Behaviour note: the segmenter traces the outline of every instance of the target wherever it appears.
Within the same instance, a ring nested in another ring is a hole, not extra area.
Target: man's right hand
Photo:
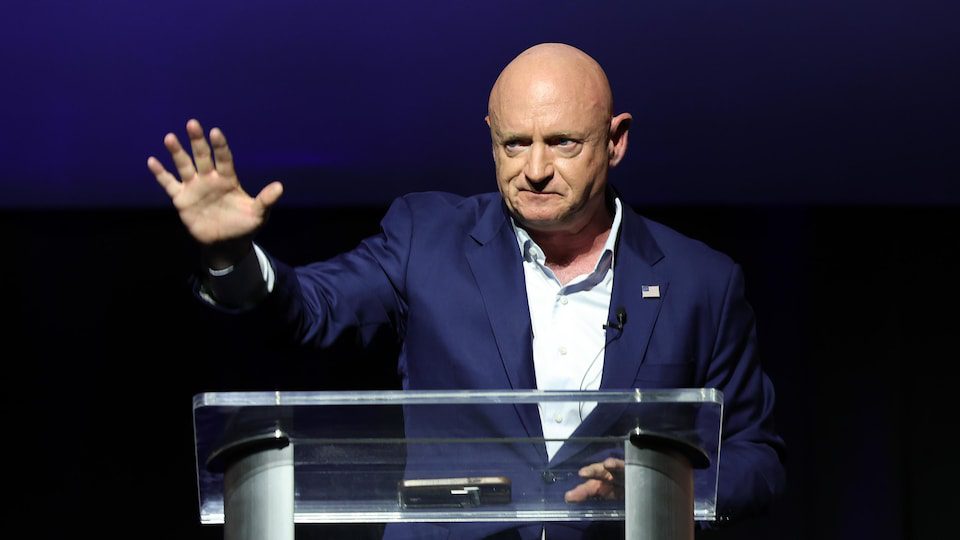
[[[266,221],[269,210],[281,196],[283,189],[281,182],[273,182],[263,188],[255,198],[243,191],[235,172],[232,156],[223,133],[217,127],[210,130],[210,145],[205,138],[203,129],[197,120],[191,118],[186,125],[193,157],[188,154],[173,133],[168,133],[163,141],[170,153],[179,176],[179,180],[164,168],[160,161],[152,156],[148,158],[147,166],[170,197],[188,231],[204,248],[206,262],[212,269],[221,269],[235,264],[250,251],[254,234]]]

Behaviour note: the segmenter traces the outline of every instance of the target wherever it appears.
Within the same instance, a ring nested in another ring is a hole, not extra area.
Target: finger
[[[256,201],[262,205],[265,211],[274,205],[283,193],[283,187],[281,183],[275,181],[263,188],[257,196]]]
[[[603,461],[603,467],[608,471],[612,473],[618,473],[623,471],[625,465],[624,461],[613,457],[610,457]]]
[[[590,480],[573,488],[565,493],[564,498],[565,502],[582,502],[598,495],[603,484],[597,480]]]
[[[177,137],[172,133],[168,133],[164,139],[164,144],[170,153],[182,181],[187,181],[196,176],[196,170],[189,154],[184,150]]]
[[[603,463],[594,463],[580,469],[578,473],[581,478],[593,478],[605,481],[609,481],[613,480],[613,476]]]
[[[147,161],[147,166],[154,175],[158,183],[164,188],[168,195],[172,198],[178,194],[183,185],[170,173],[162,165],[155,157],[150,156]]]
[[[195,119],[190,119],[187,124],[187,131],[190,141],[194,161],[196,164],[196,170],[199,175],[205,175],[213,172],[214,166],[210,148],[204,136],[203,129],[199,122]]]
[[[228,146],[225,136],[219,128],[213,128],[210,133],[210,142],[213,148],[216,169],[220,175],[228,177],[235,176],[232,154]]]

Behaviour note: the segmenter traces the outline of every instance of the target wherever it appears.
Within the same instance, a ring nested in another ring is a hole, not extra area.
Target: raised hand
[[[168,133],[164,139],[164,144],[170,153],[179,176],[179,180],[165,168],[157,158],[149,156],[147,166],[170,197],[188,231],[205,249],[208,264],[213,268],[222,268],[232,265],[249,252],[254,234],[266,221],[269,210],[283,193],[282,183],[273,182],[262,189],[256,197],[252,197],[243,190],[235,173],[232,156],[224,135],[217,127],[210,130],[210,145],[205,138],[202,126],[196,119],[190,119],[186,126],[193,157],[185,151],[174,133]]]
[[[590,499],[613,500],[622,500],[624,496],[624,474],[625,462],[620,459],[611,457],[601,462],[588,465],[580,469],[579,476],[587,480],[565,493],[565,501],[569,503],[583,502]]]

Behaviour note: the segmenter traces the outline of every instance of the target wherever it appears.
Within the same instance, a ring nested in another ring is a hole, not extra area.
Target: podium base
[[[289,444],[281,448],[271,448],[247,454],[228,464],[224,476],[224,540],[294,540],[294,478],[293,445]]]
[[[638,433],[625,443],[625,505],[626,511],[625,536],[626,540],[694,540],[694,480],[692,460],[698,462],[698,448],[679,448],[676,439]]]

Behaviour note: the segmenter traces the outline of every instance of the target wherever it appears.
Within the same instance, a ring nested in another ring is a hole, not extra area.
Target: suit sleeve
[[[294,268],[272,258],[271,262],[276,271],[276,287],[258,309],[259,317],[292,340],[301,344],[328,347],[347,331],[356,331],[361,342],[367,344],[382,327],[389,326],[402,338],[406,313],[405,276],[413,227],[411,211],[406,201],[402,198],[394,202],[381,222],[381,233],[364,240],[357,248],[328,260]]]
[[[774,390],[770,380],[762,369],[758,355],[755,316],[745,297],[743,275],[739,266],[733,265],[722,302],[718,329],[713,347],[712,361],[708,369],[706,386],[720,389],[724,396],[724,413],[720,454],[717,507],[718,520],[728,520],[763,513],[771,502],[782,495],[785,483],[784,457],[785,447],[783,440],[776,434],[773,417],[774,401]]]

